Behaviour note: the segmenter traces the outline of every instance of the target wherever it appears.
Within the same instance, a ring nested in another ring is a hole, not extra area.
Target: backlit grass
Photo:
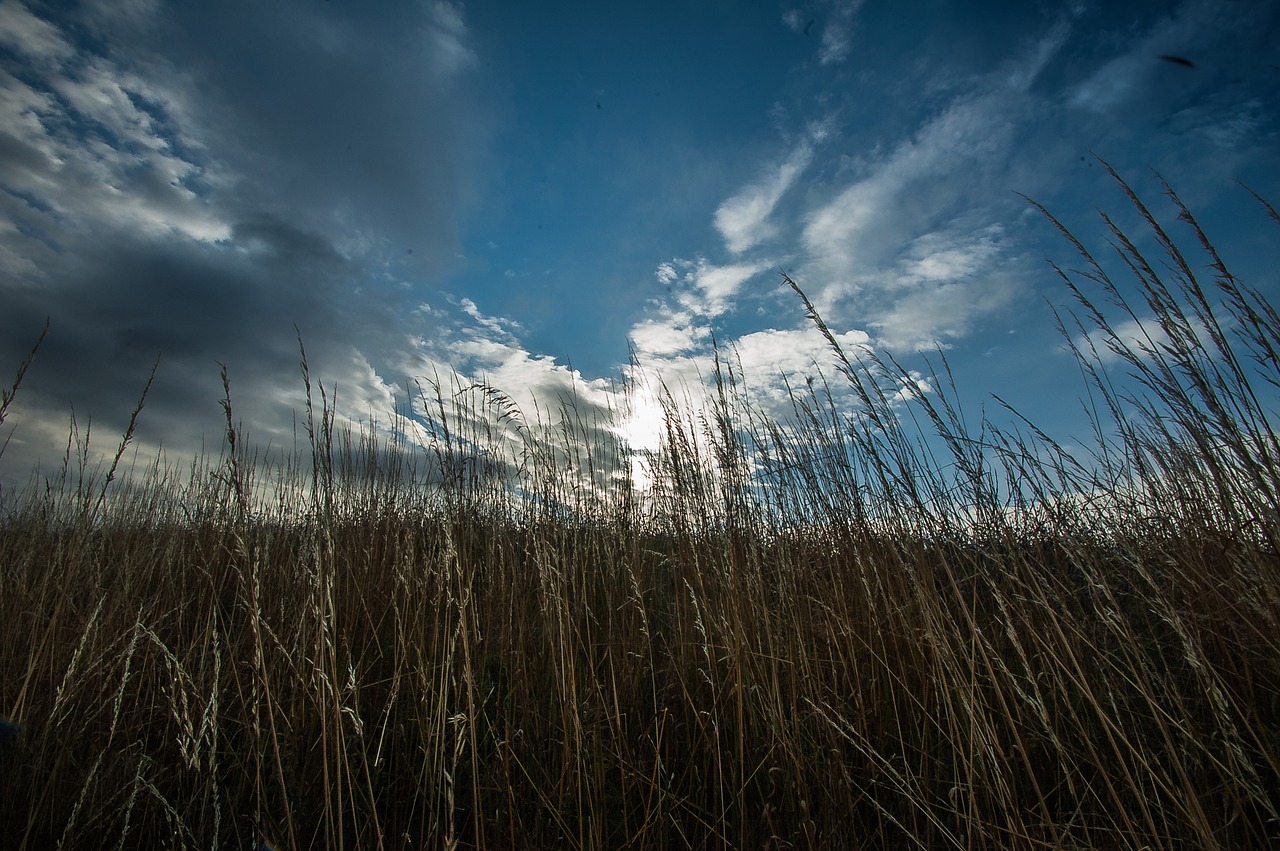
[[[331,400],[307,375],[309,449],[303,457],[269,464],[242,443],[224,371],[226,435],[222,456],[121,476],[78,462],[73,433],[63,474],[8,495],[0,539],[0,844],[7,848],[670,848],[1246,848],[1280,844],[1280,448],[1273,431],[1280,319],[1266,299],[1234,277],[1184,207],[1182,224],[1198,252],[1187,258],[1136,196],[1130,197],[1160,255],[1149,261],[1117,227],[1113,234],[1124,287],[1077,241],[1083,270],[1061,275],[1079,302],[1060,322],[1085,380],[1079,393],[1095,413],[1096,446],[1076,454],[1016,415],[965,425],[944,362],[937,361],[931,394],[900,395],[907,372],[886,356],[833,348],[832,384],[852,388],[856,405],[820,381],[793,392],[791,417],[769,417],[752,405],[731,357],[722,357],[710,411],[669,406],[649,493],[632,491],[625,448],[569,406],[532,422],[498,388],[443,386],[420,392],[430,450],[381,428],[354,435],[335,428]],[[1142,320],[1145,339],[1116,331],[1128,319]],[[799,286],[799,305],[828,333]]]

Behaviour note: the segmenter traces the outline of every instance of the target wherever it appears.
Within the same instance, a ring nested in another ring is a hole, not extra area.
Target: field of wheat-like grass
[[[1099,442],[1082,455],[1017,416],[967,423],[942,360],[935,357],[934,394],[895,395],[907,371],[885,354],[843,351],[797,283],[798,302],[832,345],[832,379],[793,391],[791,417],[769,417],[750,403],[731,354],[717,368],[710,408],[694,412],[668,402],[662,446],[647,458],[651,481],[642,493],[627,476],[627,449],[566,407],[546,425],[526,421],[497,387],[428,387],[417,401],[434,441],[427,449],[374,429],[359,435],[337,428],[324,391],[305,413],[310,445],[303,457],[268,463],[240,438],[224,372],[226,435],[220,456],[125,474],[76,462],[71,440],[65,470],[6,496],[0,530],[0,846],[7,848],[637,848],[1259,848],[1280,845],[1280,443],[1274,433],[1280,315],[1230,270],[1172,191],[1194,253],[1188,257],[1136,195],[1129,196],[1159,256],[1149,259],[1118,226],[1105,264],[1062,227],[1084,268],[1060,273],[1077,300],[1060,324],[1079,365]],[[20,404],[20,373],[0,412]],[[1117,330],[1141,319],[1145,339]]]

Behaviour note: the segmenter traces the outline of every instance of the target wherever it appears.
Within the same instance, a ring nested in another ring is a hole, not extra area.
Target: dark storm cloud
[[[84,246],[78,260],[53,271],[60,284],[6,292],[4,361],[14,364],[25,341],[18,329],[37,329],[49,316],[51,331],[28,375],[17,411],[34,411],[63,423],[72,406],[81,416],[92,415],[99,429],[119,433],[156,357],[161,365],[138,437],[182,451],[199,445],[202,434],[217,435],[221,394],[218,361],[228,365],[238,406],[262,439],[282,437],[291,427],[291,412],[301,400],[302,384],[294,325],[303,330],[318,377],[342,377],[343,358],[356,336],[378,322],[376,302],[345,318],[339,309],[351,268],[327,244],[278,222],[258,222],[238,228],[231,245],[161,244],[151,241]]]
[[[352,238],[369,231],[393,237],[428,258],[452,249],[455,209],[467,194],[463,176],[476,145],[476,106],[455,84],[471,62],[460,21],[450,5],[437,3],[376,3],[258,2],[232,0],[216,3],[163,4],[159,17],[140,24],[119,20],[100,25],[132,50],[152,73],[172,73],[199,114],[201,145],[235,175],[234,191],[217,200],[231,209],[286,211],[290,218],[316,227],[342,229]]]
[[[461,19],[448,4],[365,4],[353,15],[343,5],[306,2],[63,6],[7,2],[0,10],[0,328],[0,369],[16,367],[48,318],[51,328],[3,429],[18,425],[0,470],[12,481],[65,442],[68,414],[93,417],[95,434],[120,434],[157,356],[161,364],[137,434],[141,446],[164,446],[179,459],[199,450],[207,434],[215,451],[221,427],[219,362],[228,365],[236,411],[258,442],[290,443],[304,396],[296,334],[302,333],[314,380],[339,385],[346,415],[388,414],[389,386],[404,386],[403,330],[395,317],[406,288],[429,284],[454,260],[457,215],[483,134],[462,77],[471,60]]]

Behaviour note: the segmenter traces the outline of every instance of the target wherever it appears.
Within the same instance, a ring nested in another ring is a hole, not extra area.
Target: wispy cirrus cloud
[[[862,0],[838,0],[829,4],[830,17],[823,27],[819,57],[821,63],[828,64],[839,62],[847,58],[852,47],[855,16],[862,4]]]
[[[1117,134],[1152,129],[1167,138],[1191,139],[1229,156],[1246,151],[1275,135],[1274,98],[1259,96],[1259,89],[1247,89],[1245,84],[1273,78],[1276,71],[1261,62],[1242,64],[1239,57],[1266,55],[1275,39],[1275,9],[1267,4],[1225,4],[1208,0],[1190,0],[1177,4],[1146,30],[1137,33],[1066,90],[1064,101],[1080,114],[1109,123]]]
[[[856,15],[864,0],[820,0],[804,7],[793,7],[786,10],[782,17],[784,23],[794,32],[817,39],[819,62],[824,65],[839,63],[848,57],[852,46]]]
[[[730,252],[739,254],[774,236],[778,230],[768,220],[783,194],[790,188],[812,159],[813,153],[811,145],[806,142],[797,147],[782,163],[768,171],[759,181],[745,187],[720,205],[714,216],[714,224],[723,237]]]
[[[1002,227],[994,225],[975,232],[962,228],[946,228],[917,237],[885,272],[876,276],[878,309],[870,323],[880,343],[894,351],[929,349],[967,336],[980,319],[1011,305],[1024,285],[1012,267]]]
[[[874,331],[877,343],[897,350],[928,348],[966,336],[983,317],[1006,308],[1016,300],[1023,286],[1015,273],[1016,252],[1008,248],[1005,230],[994,224],[1016,210],[1018,143],[1041,113],[1032,87],[1066,42],[1071,28],[1064,18],[992,72],[964,84],[899,142],[863,159],[846,184],[803,213],[803,256],[796,268],[817,308],[829,319],[856,322]]]
[[[794,6],[782,13],[782,21],[791,31],[807,37],[813,37],[818,43],[818,62],[830,66],[846,59],[854,41],[854,22],[864,0],[819,0],[804,6]]]
[[[965,223],[956,217],[961,202],[972,202],[971,184],[1001,169],[1001,156],[1015,137],[1007,98],[990,94],[955,102],[856,181],[808,214],[802,235],[808,260],[801,271],[814,290],[810,295],[821,308],[833,310],[850,297],[868,290],[870,296],[893,286],[899,272],[926,269],[929,257],[907,258],[915,265],[903,271],[895,268],[906,246],[927,235],[953,233]],[[932,260],[936,264],[947,262],[944,257]],[[924,243],[915,243],[918,252]]]

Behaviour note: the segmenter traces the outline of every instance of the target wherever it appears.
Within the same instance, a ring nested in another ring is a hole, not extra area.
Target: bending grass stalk
[[[1141,301],[1115,306],[1102,263],[1064,277],[1079,313],[1058,316],[1082,375],[1096,446],[1078,450],[1012,412],[1012,426],[961,409],[950,366],[940,352],[923,370],[936,394],[903,393],[913,375],[893,356],[842,347],[794,280],[784,276],[828,344],[845,388],[816,380],[791,392],[789,419],[762,411],[734,354],[718,346],[710,408],[698,412],[663,387],[664,439],[647,457],[653,488],[639,497],[608,492],[611,464],[629,455],[571,401],[526,415],[496,388],[459,378],[420,389],[406,412],[432,443],[423,449],[341,430],[335,392],[321,385],[316,410],[302,341],[308,445],[276,468],[247,451],[223,369],[224,455],[141,486],[120,466],[88,486],[68,475],[0,521],[0,573],[13,614],[0,620],[0,673],[18,688],[7,713],[36,782],[23,790],[1,775],[0,818],[25,826],[25,847],[120,845],[177,840],[233,847],[282,837],[284,847],[498,847],[843,846],[859,839],[882,845],[1061,847],[1264,847],[1279,840],[1280,730],[1280,577],[1267,489],[1277,476],[1268,352],[1280,349],[1275,312],[1217,261],[1215,286],[1161,278],[1166,266],[1136,257],[1139,241],[1115,234],[1121,271],[1138,277],[1141,299],[1179,301],[1141,344],[1120,339],[1115,319],[1148,314]],[[166,506],[149,526],[85,521],[84,505],[124,519],[130,506]],[[1184,278],[1198,267],[1186,252],[1166,265]],[[87,460],[88,427],[68,447]]]

